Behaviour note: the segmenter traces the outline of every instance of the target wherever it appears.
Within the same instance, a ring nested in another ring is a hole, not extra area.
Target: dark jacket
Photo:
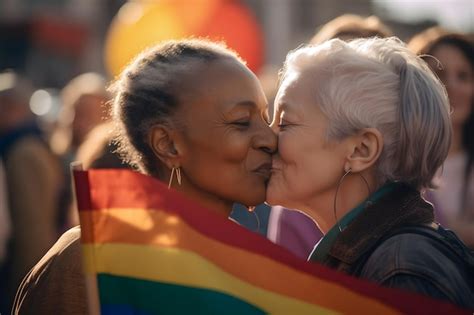
[[[438,231],[427,226],[434,221],[432,205],[423,200],[419,192],[406,185],[398,185],[396,189],[384,196],[377,202],[370,205],[341,232],[330,249],[329,254],[323,264],[340,271],[362,278],[370,280],[384,286],[404,289],[421,293],[439,299],[447,300],[462,307],[474,309],[474,266],[470,252],[455,236],[452,232],[442,229]]]

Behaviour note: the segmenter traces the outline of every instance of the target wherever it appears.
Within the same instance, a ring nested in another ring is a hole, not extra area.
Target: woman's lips
[[[253,172],[259,175],[261,175],[267,178],[269,178],[271,174],[272,168],[272,163],[268,162],[261,164],[260,166],[255,169],[254,170]]]
[[[272,172],[281,170],[281,162],[279,160],[273,159],[272,162]]]

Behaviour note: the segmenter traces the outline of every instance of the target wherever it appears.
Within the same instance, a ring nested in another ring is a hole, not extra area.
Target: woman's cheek
[[[300,161],[304,154],[304,149],[298,146],[298,142],[296,138],[290,134],[282,136],[281,147],[279,147],[280,159],[281,159],[282,175],[283,179],[288,191],[290,191],[297,182],[298,176],[297,171]]]
[[[291,140],[292,136],[287,134],[289,133],[280,133],[279,137],[278,148],[279,154],[283,162],[291,160],[292,151],[295,151],[292,147],[293,145]]]
[[[247,158],[247,154],[249,150],[250,144],[250,137],[248,137],[234,133],[234,134],[223,137],[223,141],[221,143],[218,150],[225,160],[232,162],[239,163],[243,161]]]

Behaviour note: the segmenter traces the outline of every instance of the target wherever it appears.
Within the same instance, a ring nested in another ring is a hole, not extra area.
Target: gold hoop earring
[[[336,207],[337,203],[337,197],[340,187],[346,176],[350,174],[352,170],[349,167],[349,169],[340,179],[337,186],[335,195],[334,200],[333,207],[334,217],[337,224],[340,232],[342,232],[342,229],[339,222],[337,215],[337,211]],[[370,187],[367,181],[363,175],[359,173],[358,174],[363,180],[368,190],[369,195],[370,197],[371,193]]]
[[[177,180],[179,185],[181,185],[181,171],[180,167],[173,167],[171,171],[170,179],[169,180],[168,189],[170,189],[173,181],[174,175],[175,172],[176,174]]]

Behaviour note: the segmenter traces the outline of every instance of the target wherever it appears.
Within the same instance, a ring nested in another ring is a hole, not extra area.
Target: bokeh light
[[[30,108],[32,112],[36,115],[41,116],[46,115],[52,109],[53,105],[53,100],[52,96],[45,90],[42,89],[35,91],[32,95],[30,99]]]

